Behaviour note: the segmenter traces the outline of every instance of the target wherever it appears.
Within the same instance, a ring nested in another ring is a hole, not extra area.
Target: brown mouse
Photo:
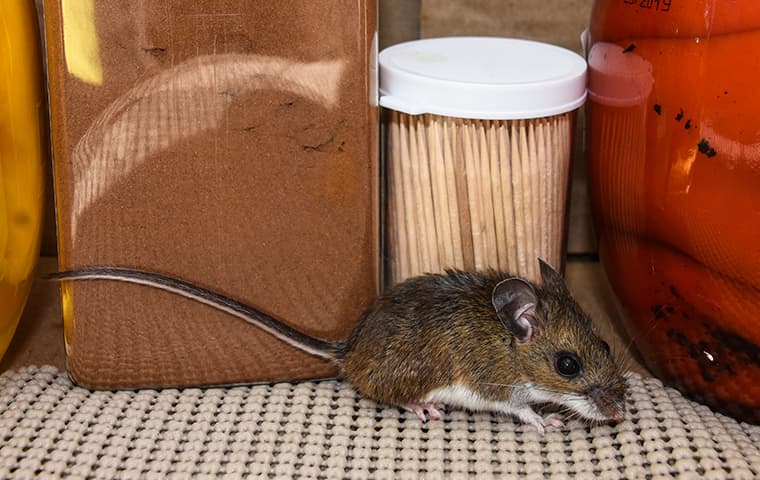
[[[479,411],[492,411],[513,415],[543,433],[546,427],[563,427],[561,417],[557,413],[543,417],[533,410],[532,405],[543,403],[557,404],[574,415],[593,421],[622,420],[624,412],[625,380],[606,343],[595,333],[590,319],[573,299],[560,274],[545,262],[539,260],[543,283],[539,285],[518,277],[491,271],[481,273],[450,270],[443,274],[427,274],[408,279],[391,287],[372,302],[360,318],[350,336],[344,342],[332,342],[311,337],[254,308],[219,294],[183,281],[158,274],[123,268],[98,267],[55,273],[50,278],[60,280],[114,280],[146,285],[181,295],[231,314],[253,324],[299,349],[334,362],[339,368],[342,376],[364,396],[382,403],[401,406],[414,413],[422,420],[439,418],[444,405]]]

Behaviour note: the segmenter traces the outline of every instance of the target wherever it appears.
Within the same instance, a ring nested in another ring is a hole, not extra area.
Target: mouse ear
[[[492,303],[501,322],[517,339],[521,343],[528,343],[541,329],[540,319],[537,312],[538,299],[532,285],[520,278],[512,277],[502,281],[495,286],[492,293]]]
[[[543,285],[545,288],[552,289],[557,291],[566,292],[567,290],[566,284],[561,274],[558,272],[550,265],[541,258],[538,259]]]

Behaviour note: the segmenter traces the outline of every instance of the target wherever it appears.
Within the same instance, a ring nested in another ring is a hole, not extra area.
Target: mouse
[[[90,267],[53,273],[48,278],[54,280],[101,280],[129,282],[168,291],[228,313],[254,325],[292,346],[333,363],[338,367],[340,377],[350,384],[363,396],[382,404],[399,406],[417,416],[422,422],[440,419],[448,407],[512,415],[543,435],[546,430],[564,428],[563,416],[559,412],[541,416],[533,407],[552,403],[571,416],[593,422],[614,422],[623,420],[627,387],[623,371],[607,344],[596,332],[590,318],[573,298],[561,274],[539,258],[541,284],[497,270],[471,271],[449,269],[442,273],[428,273],[412,277],[389,287],[369,304],[346,339],[340,342],[312,337],[255,308],[216,292],[170,276],[130,268]]]

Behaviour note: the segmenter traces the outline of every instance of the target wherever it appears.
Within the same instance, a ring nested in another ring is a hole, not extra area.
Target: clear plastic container
[[[386,108],[387,224],[389,283],[394,283],[414,275],[454,268],[469,270],[499,269],[539,281],[538,257],[560,269],[564,268],[569,180],[576,110],[583,104],[586,94],[586,63],[579,55],[558,47],[534,41],[491,37],[450,37],[409,42],[389,47],[379,54],[381,105]]]
[[[46,0],[46,13],[60,263],[62,269],[99,265],[131,267],[166,274],[210,288],[258,308],[311,335],[329,339],[344,339],[367,304],[378,293],[379,224],[376,81],[376,8],[375,1],[333,0],[262,2],[168,0],[161,2]],[[62,285],[68,372],[81,384],[99,388],[215,384],[328,377],[336,375],[335,366],[289,346],[251,325],[197,303],[145,287],[98,281]]]
[[[42,84],[42,58],[40,54],[40,39],[34,2],[8,1],[0,3],[0,36],[3,40],[0,44],[0,358],[4,354],[16,329],[30,290],[39,254],[44,194],[43,187],[44,162],[47,158],[44,137],[47,131],[44,123],[46,106]]]

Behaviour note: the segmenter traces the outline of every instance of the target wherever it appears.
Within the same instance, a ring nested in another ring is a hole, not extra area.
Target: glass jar
[[[31,287],[34,269],[37,263],[41,233],[43,202],[44,110],[45,106],[42,85],[42,72],[37,19],[33,2],[0,2],[0,36],[4,41],[0,43],[0,358],[4,354],[15,331]]]
[[[588,126],[589,178],[600,256],[622,310],[625,324],[648,366],[656,375],[698,400],[747,422],[760,420],[760,164],[760,129],[756,120],[760,109],[756,78],[760,68],[760,5],[754,0],[719,2],[708,0],[596,0],[593,7],[588,45],[589,79]]]

